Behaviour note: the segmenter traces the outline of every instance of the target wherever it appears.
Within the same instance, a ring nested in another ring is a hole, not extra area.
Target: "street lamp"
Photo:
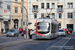
[[[22,2],[22,4],[18,2],[10,1],[3,1],[5,2],[12,3],[16,3],[22,5],[23,9],[23,15],[22,13],[23,17],[22,15],[23,19],[23,31],[24,29],[24,10],[25,8],[27,15],[26,13],[27,17],[27,21],[26,26],[27,24],[27,30],[28,28],[28,12],[26,8],[24,6]],[[27,35],[27,38],[25,39],[28,39],[28,31],[26,35]],[[11,13],[11,18],[12,19],[12,14]],[[13,20],[11,20],[11,25],[12,23],[12,21]],[[12,25],[10,26],[12,27]],[[12,5],[11,4],[11,6],[12,6]],[[12,12],[12,9],[11,10]]]
[[[50,8],[50,16],[52,19],[52,13],[51,12],[53,8]]]
[[[52,18],[51,14],[52,16],[51,12],[53,8],[50,8],[50,13],[47,12],[47,7],[46,9],[47,17],[48,17]],[[49,17],[49,15],[50,15],[50,16]]]

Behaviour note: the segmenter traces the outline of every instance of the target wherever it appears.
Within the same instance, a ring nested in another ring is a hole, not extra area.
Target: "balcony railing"
[[[59,9],[56,11],[60,12],[63,12],[63,9]]]
[[[37,7],[36,9],[34,8],[33,7],[32,12],[38,12],[39,11]]]

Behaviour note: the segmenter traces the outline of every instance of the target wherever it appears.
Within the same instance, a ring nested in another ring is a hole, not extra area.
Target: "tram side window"
[[[56,25],[57,25],[56,30],[57,32],[59,27],[57,23]]]
[[[54,24],[54,34],[56,31],[56,24]]]
[[[57,24],[55,24],[55,34],[57,31]]]
[[[55,32],[56,27],[55,29],[56,25],[54,24],[54,34]]]
[[[51,33],[54,33],[54,24],[52,22],[51,27]]]
[[[51,29],[51,33],[56,33],[58,28],[58,25],[53,23],[50,25],[52,26]]]

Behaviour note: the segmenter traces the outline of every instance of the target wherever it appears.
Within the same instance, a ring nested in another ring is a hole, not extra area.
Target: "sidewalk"
[[[1,34],[0,32],[0,36],[6,36],[6,34]]]

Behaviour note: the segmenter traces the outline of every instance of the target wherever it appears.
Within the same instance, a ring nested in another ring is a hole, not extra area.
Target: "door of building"
[[[67,28],[71,28],[73,31],[73,24],[67,24]]]
[[[18,27],[18,21],[20,20],[16,19],[14,21],[14,28],[17,29]]]

